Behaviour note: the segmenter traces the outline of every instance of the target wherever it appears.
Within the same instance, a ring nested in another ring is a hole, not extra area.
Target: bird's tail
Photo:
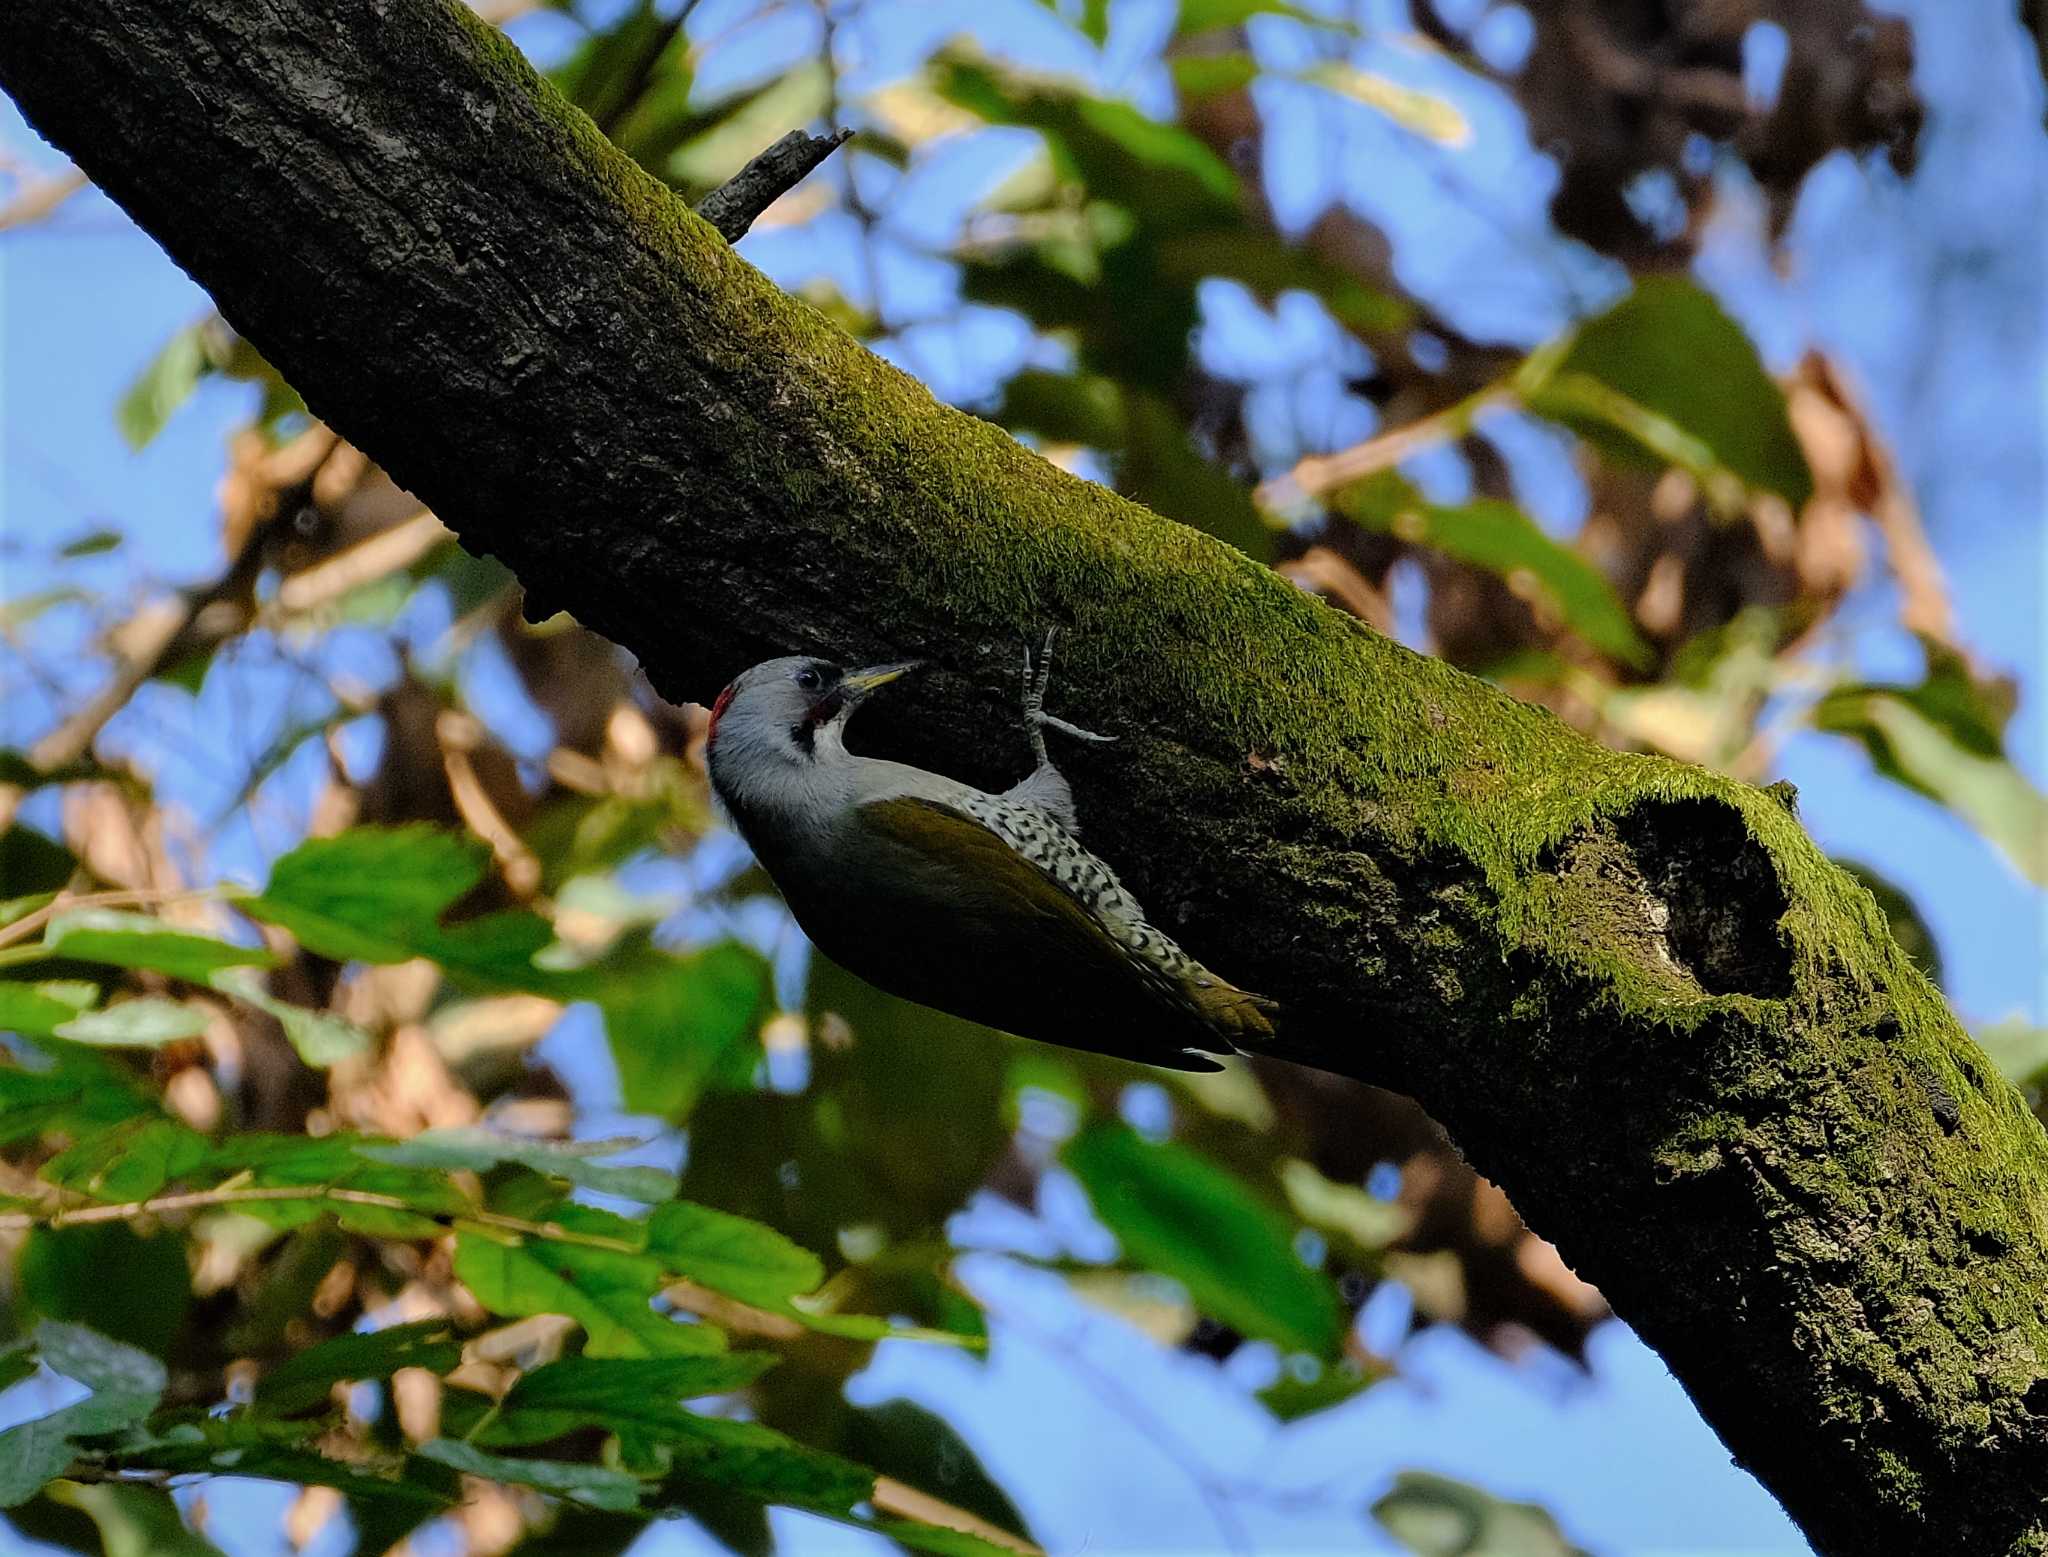
[[[1190,992],[1204,1026],[1230,1050],[1252,1053],[1271,1043],[1285,1017],[1280,1003],[1239,988],[1213,974],[1206,973],[1193,982]]]

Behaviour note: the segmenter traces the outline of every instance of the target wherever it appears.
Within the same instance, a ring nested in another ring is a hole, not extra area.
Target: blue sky
[[[1539,1352],[1508,1366],[1452,1332],[1426,1331],[1401,1350],[1402,1378],[1305,1424],[1276,1429],[1229,1371],[1149,1347],[1015,1265],[984,1255],[969,1268],[999,1316],[989,1366],[892,1344],[855,1386],[861,1400],[911,1395],[955,1421],[1056,1550],[1359,1549],[1362,1507],[1404,1466],[1440,1470],[1552,1508],[1573,1538],[1603,1553],[1803,1550],[1770,1498],[1736,1469],[1657,1360],[1617,1324],[1597,1335],[1584,1374]],[[2040,75],[2005,5],[1913,5],[1929,121],[1911,180],[1838,157],[1814,173],[1799,203],[1784,267],[1766,264],[1737,226],[1710,242],[1699,269],[1782,367],[1816,341],[1847,362],[1912,481],[1974,647],[2023,682],[2012,747],[2038,783],[2048,772],[2040,689],[2044,660],[2043,309],[2038,272],[2045,178]],[[204,296],[108,203],[88,192],[49,223],[0,239],[0,601],[50,584],[49,546],[105,526],[127,536],[121,551],[85,564],[89,584],[115,591],[203,576],[219,561],[213,490],[247,399],[234,386],[206,386],[148,450],[131,455],[113,426],[113,402],[167,335],[207,310]],[[1608,268],[1546,234],[1547,163],[1525,143],[1513,105],[1390,38],[1361,44],[1357,62],[1453,97],[1480,132],[1455,165],[1487,219],[1445,202],[1405,133],[1363,111],[1278,108],[1273,187],[1284,216],[1305,217],[1334,192],[1352,199],[1395,236],[1405,282],[1472,329],[1535,341],[1616,285]],[[1784,747],[1778,773],[1800,785],[1804,820],[1827,849],[1874,865],[1911,892],[1936,931],[1957,1010],[1973,1025],[2019,1013],[2048,1022],[2042,902],[1980,838],[1933,804],[1874,778],[1863,756],[1837,740],[1801,734]],[[999,316],[952,323],[945,280],[915,251],[1020,145],[999,137],[952,153],[893,202],[888,178],[864,172],[886,214],[876,266],[893,318],[930,320],[896,355],[947,394],[971,398],[1035,348]],[[211,821],[237,760],[269,739],[247,707],[196,705],[167,691],[111,730],[109,739],[166,756],[165,787]],[[1026,0],[978,6],[975,25],[990,46],[1158,104],[1148,39],[1158,6],[1126,7],[1101,58]],[[1205,328],[1204,353],[1313,388],[1336,347],[1316,309],[1248,309],[1220,297]],[[885,82],[961,19],[953,7],[876,3],[841,38],[853,90]],[[844,221],[750,237],[744,251],[788,285],[826,270],[856,295],[867,280]],[[1918,663],[1879,589],[1839,630],[1839,653],[1872,674],[1914,677]],[[804,14],[744,29],[713,58],[737,80],[813,45]],[[288,775],[280,815],[230,819],[213,863],[248,873],[291,839]],[[1575,521],[1575,476],[1536,450],[1518,471],[1535,512],[1562,527]],[[613,1085],[601,1046],[569,1029],[549,1045],[596,1115]],[[44,729],[55,707],[0,650],[7,745]],[[791,1551],[811,1553],[873,1544],[798,1516],[777,1515]],[[279,1550],[269,1520],[248,1517],[214,1533],[236,1555]],[[1135,1422],[1104,1374],[1168,1423],[1200,1423],[1163,1449],[1157,1422]],[[10,107],[0,111],[0,146],[43,156]],[[710,0],[692,23],[698,37],[730,25],[743,7]],[[711,1550],[683,1526],[651,1533],[648,1550]],[[86,613],[59,609],[41,627],[84,646]],[[270,1508],[271,1492],[212,1497],[216,1510]],[[559,46],[542,18],[524,40],[537,51]],[[255,664],[243,689],[286,686]],[[1284,53],[1286,33],[1261,28],[1261,46]],[[1053,1215],[1044,1236],[1083,1236]]]

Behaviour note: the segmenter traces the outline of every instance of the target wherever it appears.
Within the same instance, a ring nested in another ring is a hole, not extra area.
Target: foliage
[[[761,875],[729,864],[697,760],[703,718],[662,703],[610,647],[565,618],[528,625],[518,589],[319,423],[250,345],[210,317],[165,342],[111,414],[139,449],[219,381],[245,385],[251,413],[223,481],[220,576],[134,610],[92,570],[122,561],[120,533],[96,529],[53,548],[53,581],[0,605],[0,633],[51,662],[81,616],[104,628],[94,669],[242,771],[210,801],[218,818],[291,813],[277,846],[172,850],[180,787],[163,752],[96,736],[0,752],[0,1137],[14,1276],[0,1376],[26,1399],[59,1377],[86,1393],[17,1422],[0,1445],[0,1497],[24,1532],[110,1551],[210,1552],[164,1489],[229,1473],[337,1493],[365,1553],[435,1521],[511,1509],[526,1552],[623,1550],[650,1517],[684,1514],[734,1551],[766,1550],[768,1504],[871,1530],[911,1549],[968,1553],[1028,1543],[1026,1521],[957,1431],[908,1400],[857,1408],[843,1388],[885,1339],[975,1357],[1007,1323],[967,1266],[992,1199],[1036,1211],[1037,1238],[994,1245],[1167,1345],[1223,1358],[1254,1341],[1273,1355],[1241,1381],[1279,1425],[1343,1408],[1393,1373],[1353,1320],[1381,1282],[1492,1344],[1532,1332],[1573,1354],[1604,1308],[1408,1106],[1276,1069],[1160,1079],[1097,1056],[1040,1050],[888,999],[793,946]],[[859,131],[837,162],[761,223],[841,222],[871,275],[862,297],[812,275],[809,296],[912,367],[934,328],[1006,321],[1031,345],[964,398],[1043,452],[1232,542],[1384,631],[1397,579],[1421,580],[1428,646],[1611,741],[1764,777],[1787,730],[1821,731],[1962,820],[2041,880],[2042,800],[2005,750],[2010,693],[1949,630],[1926,630],[1920,685],[1854,681],[1815,649],[1853,595],[1874,596],[1866,536],[1879,528],[1902,595],[1940,590],[1906,571],[1916,522],[1876,435],[1822,358],[1773,375],[1742,324],[1663,252],[1531,351],[1471,340],[1413,287],[1378,230],[1336,201],[1307,228],[1269,190],[1268,133],[1289,101],[1367,122],[1429,178],[1486,128],[1479,65],[1458,48],[1434,77],[1390,67],[1349,22],[1280,0],[1182,0],[1158,43],[1149,98],[942,42],[903,80],[855,89],[831,31],[764,70],[727,36],[647,3],[563,9],[553,82],[649,172],[694,199],[785,129],[825,116]],[[1415,1552],[1570,1552],[1547,1515],[1441,1478],[1406,1471],[1369,1514]],[[1323,341],[1316,416],[1282,374],[1220,368],[1203,344],[1232,309],[1266,327],[1309,316]],[[575,1139],[605,1109],[563,1078],[562,1047],[601,1029],[622,1108],[660,1138]],[[1535,517],[1510,452],[1531,434],[1569,457],[1591,491],[1580,520]],[[948,230],[921,216],[922,182],[993,146],[1015,155]],[[1121,58],[1120,8],[1078,0],[1046,7],[1080,59]],[[897,253],[947,277],[940,312],[890,303],[882,261]],[[2037,1089],[2048,1070],[2038,1032],[1987,1033],[2002,1062]],[[267,703],[250,750],[222,747],[221,713]],[[1614,230],[1597,247],[1634,264],[1642,235]],[[1873,880],[1896,922],[1917,923],[1910,900]],[[1771,166],[1750,137],[1698,132]],[[1376,1163],[1396,1168],[1393,1196],[1364,1187]],[[1093,1216],[1052,1213],[1076,1185]],[[1541,19],[1538,49],[1575,23]]]

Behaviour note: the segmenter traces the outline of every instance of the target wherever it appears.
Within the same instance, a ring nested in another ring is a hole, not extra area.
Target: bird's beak
[[[874,666],[847,672],[839,683],[849,702],[861,701],[878,688],[922,666],[925,662],[918,659]]]

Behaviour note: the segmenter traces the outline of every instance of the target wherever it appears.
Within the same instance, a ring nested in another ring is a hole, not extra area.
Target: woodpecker
[[[1035,769],[1015,787],[994,794],[937,773],[848,752],[843,739],[848,720],[875,691],[920,666],[914,661],[851,669],[814,657],[784,657],[753,666],[722,691],[712,707],[706,758],[715,791],[813,944],[838,963],[892,994],[1019,1035],[1183,1070],[1219,1069],[1212,1058],[1272,1037],[1277,1007],[1206,970],[1152,923],[1109,865],[1082,845],[1071,790],[1045,749],[1046,727],[1083,740],[1109,741],[1044,712],[1053,641],[1049,635],[1036,664],[1025,650],[1023,715]]]

